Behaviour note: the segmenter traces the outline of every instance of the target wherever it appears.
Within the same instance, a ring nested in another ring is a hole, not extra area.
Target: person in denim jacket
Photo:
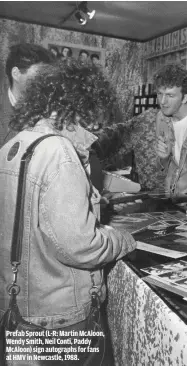
[[[18,303],[21,314],[27,320],[41,326],[48,328],[86,329],[86,320],[90,311],[90,291],[94,282],[102,302],[106,299],[106,290],[103,278],[103,268],[106,264],[119,259],[136,248],[136,243],[128,231],[120,232],[111,227],[100,224],[91,185],[82,163],[70,139],[63,136],[63,129],[77,130],[77,117],[81,125],[92,123],[97,119],[100,110],[108,110],[114,101],[109,84],[98,70],[86,65],[79,65],[73,61],[67,65],[42,65],[38,66],[38,71],[33,79],[28,81],[27,88],[17,104],[10,126],[18,131],[17,135],[0,149],[0,184],[2,188],[0,192],[1,211],[0,230],[1,237],[0,266],[0,317],[8,307],[9,297],[5,288],[11,281],[11,270],[9,262],[11,241],[16,199],[16,193],[20,160],[27,147],[40,136],[52,133],[58,135],[44,140],[36,148],[28,169],[26,191],[22,263],[19,270],[19,283],[21,291],[18,297]]]
[[[36,73],[38,69],[38,65],[43,64],[53,64],[55,60],[50,51],[46,49],[39,45],[27,43],[23,43],[11,46],[8,57],[6,63],[6,72],[9,82],[8,95],[10,104],[15,108],[18,101],[22,94],[25,89],[28,79],[33,78]],[[89,153],[91,146],[97,139],[95,135],[88,131],[79,124],[77,123],[73,130],[67,129],[64,125],[63,132],[63,136],[67,137],[73,144],[85,168],[89,175],[91,174],[91,171],[89,159]],[[12,129],[5,138],[6,141],[8,137],[14,137],[15,133],[14,134]],[[96,195],[98,195],[97,189],[96,191]],[[53,114],[52,118],[55,114],[53,111]],[[97,124],[95,122],[94,126]]]

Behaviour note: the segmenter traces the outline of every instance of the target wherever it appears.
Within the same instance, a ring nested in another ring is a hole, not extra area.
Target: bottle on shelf
[[[132,166],[130,175],[130,179],[135,182],[137,183],[139,182],[138,175],[136,168],[136,164],[135,159],[134,150],[132,150]]]

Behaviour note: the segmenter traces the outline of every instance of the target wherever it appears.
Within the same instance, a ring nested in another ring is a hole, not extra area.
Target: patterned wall
[[[66,42],[74,44],[81,44],[85,46],[98,47],[105,50],[105,70],[111,81],[117,91],[121,108],[124,113],[124,119],[122,122],[129,119],[132,115],[133,109],[133,97],[135,86],[141,82],[142,58],[142,46],[139,44],[126,41],[113,39],[101,36],[89,35],[82,33],[62,30],[41,26],[0,19],[0,147],[4,143],[8,130],[8,121],[11,110],[7,96],[8,81],[7,80],[4,69],[9,47],[13,44],[24,42],[28,42],[40,44],[46,46],[47,43],[62,43]],[[10,133],[7,139],[11,137]]]

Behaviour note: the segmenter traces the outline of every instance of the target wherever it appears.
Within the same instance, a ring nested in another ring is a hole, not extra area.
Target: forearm
[[[97,220],[90,207],[89,190],[89,185],[84,172],[77,164],[68,163],[62,167],[52,183],[50,188],[45,195],[42,200],[40,209],[41,213],[40,227],[44,235],[54,248],[58,260],[68,265],[79,268],[88,269],[92,269],[105,264],[122,257],[136,247],[136,243],[130,234],[126,232],[121,233],[110,227],[100,225]]]

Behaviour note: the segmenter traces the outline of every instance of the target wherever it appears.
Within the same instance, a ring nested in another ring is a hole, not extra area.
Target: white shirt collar
[[[8,88],[8,94],[9,100],[12,106],[14,107],[15,106],[17,101],[16,100],[16,99],[12,92],[10,88]]]

